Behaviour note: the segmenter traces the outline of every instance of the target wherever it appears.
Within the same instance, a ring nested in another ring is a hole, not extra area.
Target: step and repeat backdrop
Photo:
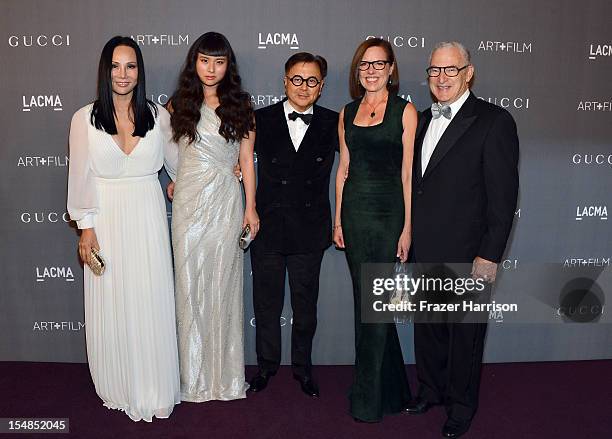
[[[205,31],[219,31],[227,36],[236,52],[243,82],[258,109],[283,99],[283,64],[295,51],[311,51],[327,58],[330,70],[319,104],[339,111],[348,100],[349,65],[355,48],[364,39],[381,36],[393,45],[400,74],[400,95],[422,110],[431,104],[425,73],[431,48],[437,41],[460,40],[471,50],[476,71],[473,90],[478,97],[507,109],[517,122],[521,144],[519,205],[498,284],[507,302],[523,300],[523,313],[492,312],[485,355],[488,362],[537,361],[612,358],[612,333],[606,299],[610,301],[610,263],[612,256],[612,223],[607,217],[612,205],[612,36],[609,25],[612,5],[608,0],[508,1],[475,0],[422,2],[407,0],[257,1],[71,0],[2,0],[0,20],[1,164],[0,215],[0,360],[85,362],[82,270],[77,253],[78,232],[66,213],[69,123],[73,112],[94,99],[99,56],[104,43],[114,35],[132,36],[143,50],[149,99],[164,105],[172,93],[189,45]],[[344,254],[332,247],[325,253],[320,284],[319,323],[313,351],[316,364],[349,364],[353,362],[352,289]],[[245,324],[247,363],[256,363],[249,253],[245,254]],[[411,324],[399,325],[406,361],[413,362]],[[282,319],[286,362],[290,339],[291,309],[287,302]],[[164,187],[168,179],[163,171],[159,176]]]

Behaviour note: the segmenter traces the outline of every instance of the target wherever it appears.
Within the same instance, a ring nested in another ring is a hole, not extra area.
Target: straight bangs
[[[212,35],[207,38],[203,38],[202,40],[197,48],[197,53],[209,56],[219,57],[223,56],[230,60],[231,52],[231,47],[228,45],[226,40],[215,35]]]

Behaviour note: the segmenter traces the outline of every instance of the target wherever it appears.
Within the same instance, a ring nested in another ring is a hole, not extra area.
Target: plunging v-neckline
[[[136,149],[140,144],[143,138],[139,136],[139,139],[132,149],[128,154],[124,151],[116,140],[114,136],[115,135],[110,135],[111,139],[113,143],[118,149],[121,153],[128,157],[132,155]]]

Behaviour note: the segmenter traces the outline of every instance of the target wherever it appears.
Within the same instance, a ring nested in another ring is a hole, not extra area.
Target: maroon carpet
[[[134,423],[123,413],[104,408],[96,396],[86,364],[33,363],[0,362],[0,417],[62,417],[70,419],[70,434],[37,436],[22,434],[0,435],[4,437],[83,438],[297,438],[439,438],[445,416],[442,408],[436,408],[421,416],[396,415],[388,417],[380,424],[355,423],[348,414],[346,393],[351,381],[352,369],[347,366],[319,366],[314,369],[321,391],[321,399],[311,399],[301,393],[298,383],[292,379],[290,369],[284,366],[262,394],[250,394],[247,399],[233,402],[183,403],[176,407],[170,419]],[[612,439],[612,360],[556,363],[525,363],[485,365],[482,379],[480,409],[466,438],[537,438]],[[414,389],[415,380],[414,367],[409,367],[408,372]],[[248,376],[254,372],[254,368],[248,368]]]

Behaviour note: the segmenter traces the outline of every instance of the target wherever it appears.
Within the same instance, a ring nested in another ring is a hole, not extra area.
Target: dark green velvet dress
[[[402,149],[402,115],[407,102],[399,97],[389,95],[383,122],[371,127],[355,126],[353,122],[361,100],[353,101],[344,108],[345,139],[350,155],[349,174],[343,189],[341,217],[347,259],[352,279],[355,311],[355,333],[356,353],[354,381],[350,393],[350,412],[353,417],[366,422],[380,421],[384,414],[399,413],[410,399],[410,392],[395,324],[361,324],[360,269],[362,263],[392,263],[396,260],[397,245],[404,223],[404,207],[401,177]]]

